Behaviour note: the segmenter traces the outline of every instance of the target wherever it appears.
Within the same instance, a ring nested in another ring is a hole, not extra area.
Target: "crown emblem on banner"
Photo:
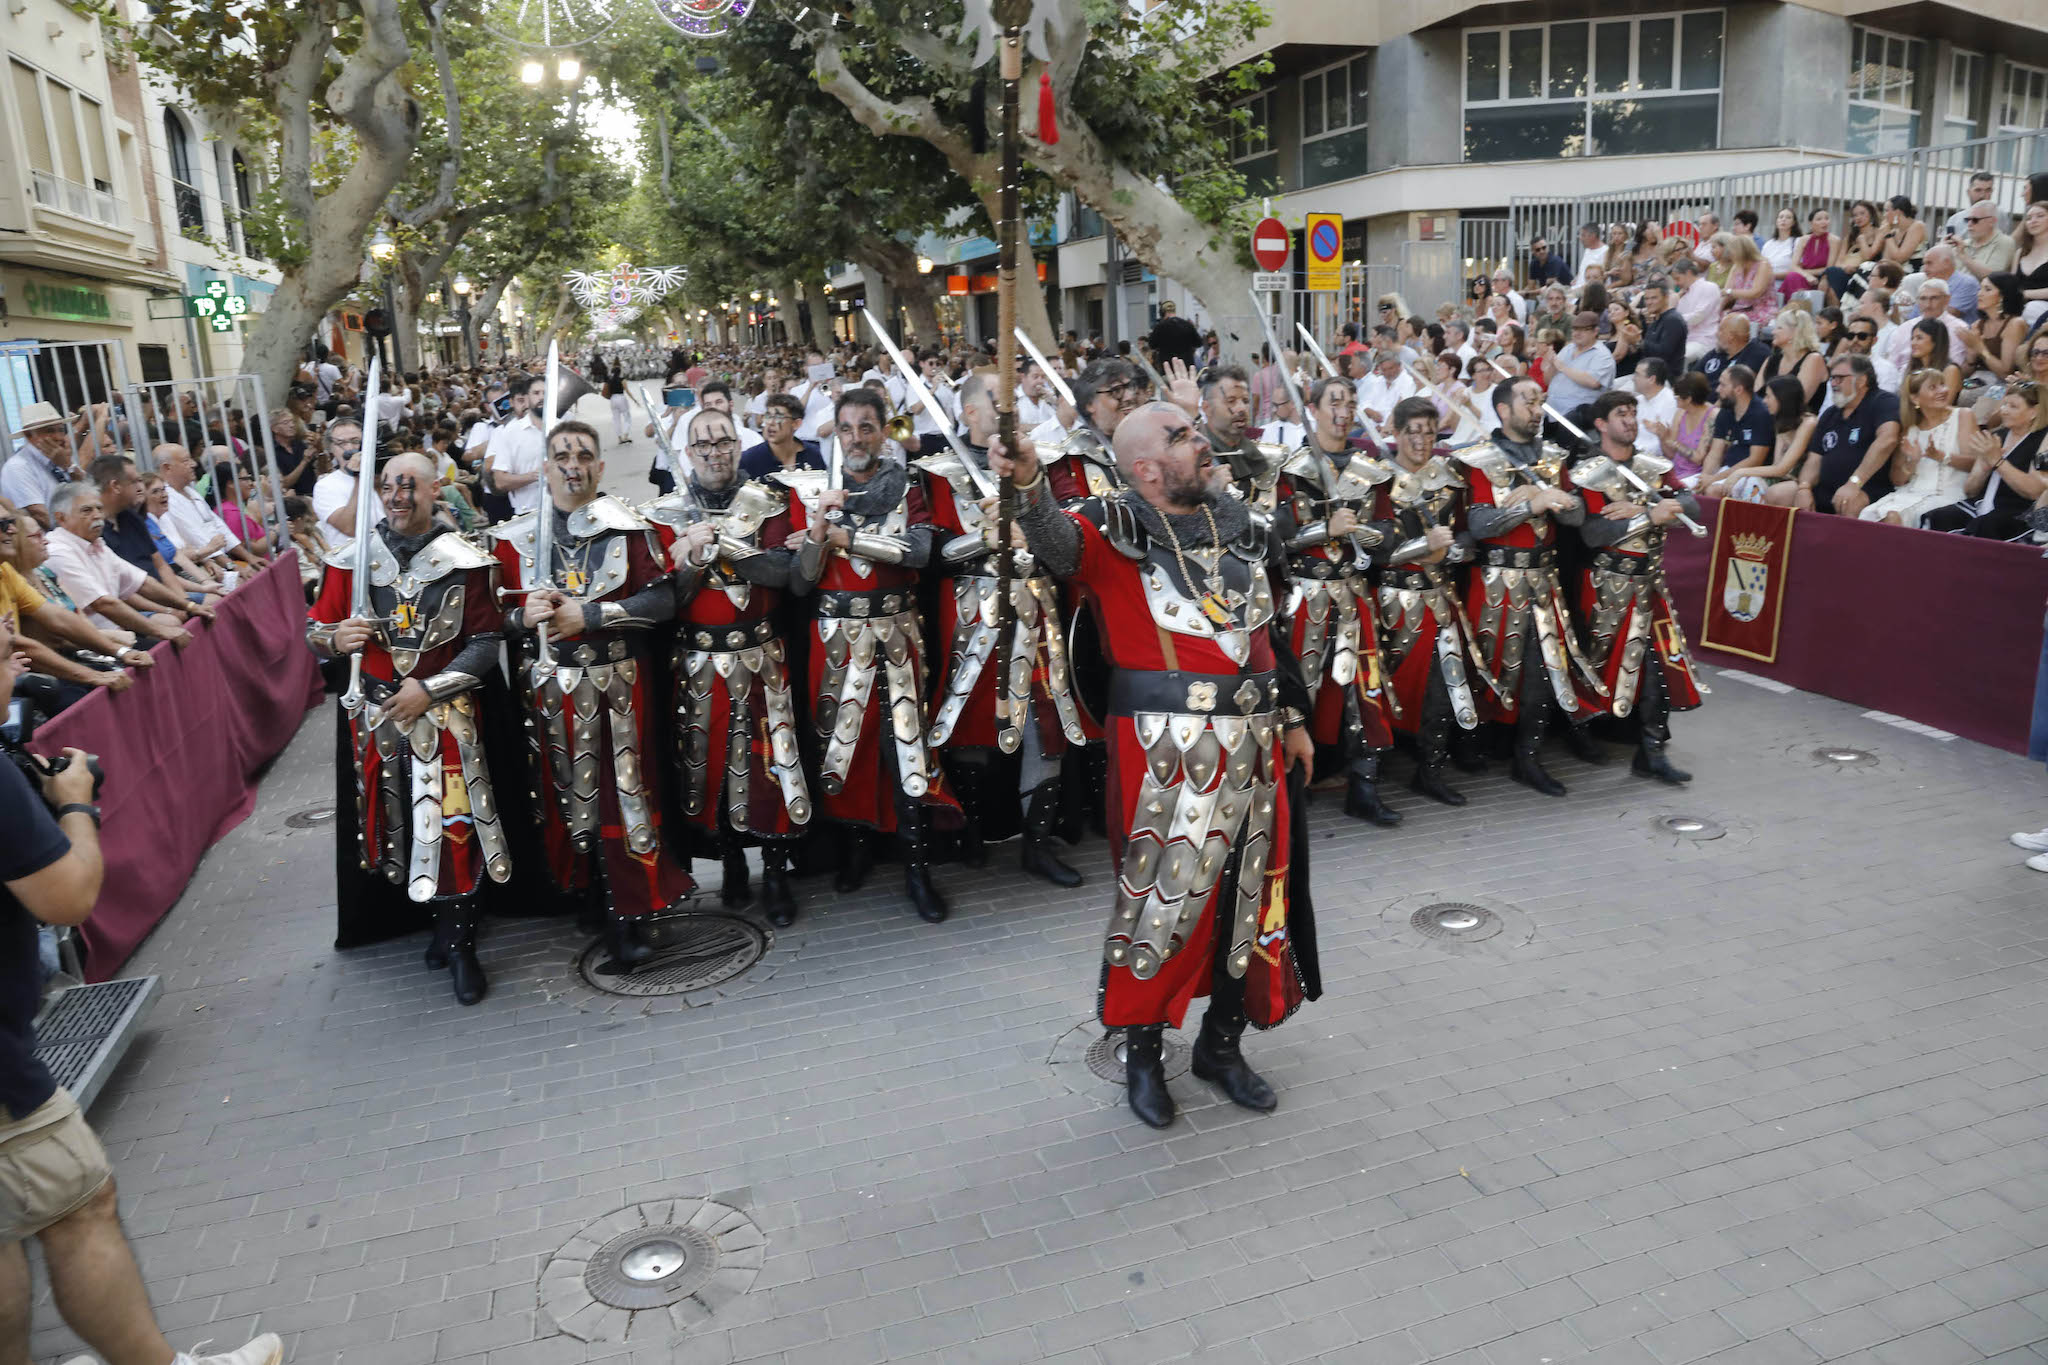
[[[1752,533],[1736,534],[1732,539],[1733,553],[1736,557],[1763,562],[1768,558],[1772,545],[1771,539],[1765,535]]]

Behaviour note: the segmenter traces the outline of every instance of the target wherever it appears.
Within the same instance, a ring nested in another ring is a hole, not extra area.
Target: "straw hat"
[[[37,401],[27,405],[22,414],[17,430],[24,434],[44,427],[65,425],[65,417],[48,401]]]

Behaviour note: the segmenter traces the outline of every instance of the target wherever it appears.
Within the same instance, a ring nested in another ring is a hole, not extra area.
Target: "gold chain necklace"
[[[1223,547],[1219,528],[1210,507],[1205,502],[1201,508],[1218,555],[1218,567],[1214,570],[1205,570],[1203,577],[1208,591],[1198,593],[1195,579],[1167,513],[1161,510],[1160,518],[1189,596],[1196,598],[1199,607],[1213,625],[1226,628],[1234,623],[1224,592],[1224,584],[1220,570]]]

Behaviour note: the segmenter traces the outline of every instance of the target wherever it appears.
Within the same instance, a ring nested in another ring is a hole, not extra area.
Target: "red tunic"
[[[1662,586],[1661,564],[1655,574],[1628,575],[1601,569],[1598,555],[1620,555],[1648,570],[1649,549],[1646,537],[1662,538],[1668,532],[1657,527],[1594,553],[1596,561],[1579,570],[1574,601],[1587,635],[1587,653],[1594,660],[1609,697],[1602,697],[1589,687],[1580,687],[1581,703],[1587,714],[1626,715],[1638,700],[1641,670],[1629,666],[1628,640],[1641,631],[1662,660],[1670,708],[1674,710],[1696,709],[1703,703],[1684,638]],[[1613,499],[1598,489],[1574,484],[1567,470],[1563,483],[1579,492],[1586,504],[1588,520],[1602,515]],[[1602,586],[1611,596],[1626,599],[1617,609],[1601,609]],[[1676,492],[1666,476],[1656,482]]]
[[[1355,564],[1351,545],[1330,542],[1309,549],[1290,551],[1290,561],[1305,560],[1350,567],[1348,576],[1316,581],[1300,575],[1288,599],[1288,634],[1298,657],[1311,636],[1311,613],[1320,607],[1324,616],[1324,645],[1316,662],[1321,679],[1306,678],[1316,700],[1307,725],[1316,745],[1336,748],[1351,758],[1392,746],[1395,721],[1382,666],[1376,605],[1362,563]],[[1277,492],[1282,508],[1301,498],[1313,509],[1313,517],[1295,513],[1296,522],[1327,518],[1331,505],[1325,493],[1310,480],[1283,473]],[[1343,605],[1334,599],[1340,593],[1349,599],[1348,610],[1357,617],[1359,650],[1349,683],[1339,682],[1332,672],[1338,661],[1337,637]],[[1347,703],[1354,707],[1360,731],[1349,734]],[[1358,513],[1361,525],[1372,518],[1369,507]],[[1321,602],[1314,584],[1328,584]],[[1311,661],[1303,657],[1304,672]]]

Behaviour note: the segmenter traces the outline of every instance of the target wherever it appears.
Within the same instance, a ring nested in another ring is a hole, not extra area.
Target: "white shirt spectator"
[[[65,591],[82,611],[91,603],[107,597],[123,600],[137,592],[148,580],[148,575],[106,547],[102,540],[86,541],[59,525],[46,533],[47,560]],[[119,629],[114,622],[97,613],[87,613],[92,623],[102,629]]]
[[[666,449],[677,448],[684,419],[691,409],[671,408],[662,412],[658,419],[658,429],[663,438],[663,442],[657,442],[656,452],[652,462],[652,468],[673,474],[677,473]]]
[[[1296,450],[1307,442],[1307,430],[1298,423],[1276,418],[1260,428],[1256,439],[1262,443],[1276,445],[1288,451]]]
[[[516,419],[499,429],[493,437],[487,453],[494,471],[515,475],[542,472],[545,458],[545,442],[537,422],[530,417]],[[507,494],[516,516],[539,508],[546,482],[543,476]]]
[[[1696,346],[1702,351],[1712,350],[1716,344],[1716,334],[1723,307],[1722,290],[1703,276],[1699,276],[1677,297],[1676,308],[1688,327],[1688,353]]]
[[[1028,430],[1033,429],[1046,422],[1057,420],[1057,401],[1051,390],[1044,399],[1032,399],[1019,390],[1015,398],[1019,426]]]
[[[1637,393],[1637,406],[1639,433],[1635,444],[1636,452],[1655,456],[1662,453],[1661,439],[1649,430],[1649,424],[1653,422],[1669,428],[1677,421],[1677,402],[1669,384],[1664,384],[1655,396],[1647,396]]]
[[[240,538],[192,486],[188,485],[184,490],[168,489],[166,513],[160,522],[166,532],[181,548],[192,549],[209,543],[217,537],[223,538],[225,548],[216,552],[215,557],[225,555],[226,549],[240,544]]]
[[[315,367],[317,402],[324,404],[330,400],[334,387],[341,380],[341,370],[331,361],[324,361]]]
[[[312,507],[323,539],[329,549],[348,543],[353,537],[342,534],[328,519],[352,504],[356,493],[357,475],[344,469],[335,469],[316,480],[312,498]],[[375,522],[383,522],[387,516],[380,500],[372,499]]]
[[[1383,427],[1390,420],[1394,406],[1404,399],[1417,395],[1419,387],[1411,374],[1404,367],[1390,381],[1382,377],[1376,370],[1357,382],[1355,387],[1360,420],[1374,427]],[[1377,420],[1365,416],[1367,408],[1379,414]]]
[[[466,453],[487,445],[499,428],[495,422],[488,420],[480,420],[472,425],[465,438],[464,449]]]
[[[41,450],[29,444],[24,438],[0,471],[0,495],[20,510],[39,505],[46,507],[53,490],[66,479],[60,478],[54,465]]]
[[[1978,280],[1968,272],[1959,270],[1943,280],[1950,290],[1950,311],[1965,322],[1974,322],[1978,313],[1980,290]],[[1930,277],[1924,270],[1905,276],[1894,296],[1896,300],[1916,301],[1919,288]]]
[[[800,426],[799,438],[807,440],[829,439],[829,433],[821,437],[819,429],[821,423],[829,422],[833,415],[834,399],[830,384],[807,381],[790,392],[806,406]]]
[[[1031,429],[1030,438],[1035,446],[1044,451],[1063,442],[1068,434],[1068,429],[1054,416],[1043,421]]]
[[[885,376],[879,368],[871,368],[861,376],[862,384],[877,380],[882,382],[893,413],[903,413],[911,401],[907,384],[902,375],[893,366]]]
[[[1552,376],[1547,400],[1561,412],[1569,413],[1575,408],[1593,401],[1611,385],[1614,375],[1613,353],[1596,341],[1582,348],[1568,344],[1556,353],[1559,364],[1589,373],[1593,378],[1593,384],[1581,384],[1560,371]]]
[[[1573,282],[1574,289],[1583,288],[1586,282],[1588,265],[1600,265],[1604,267],[1607,249],[1604,243],[1588,247],[1582,246],[1578,267]]]

